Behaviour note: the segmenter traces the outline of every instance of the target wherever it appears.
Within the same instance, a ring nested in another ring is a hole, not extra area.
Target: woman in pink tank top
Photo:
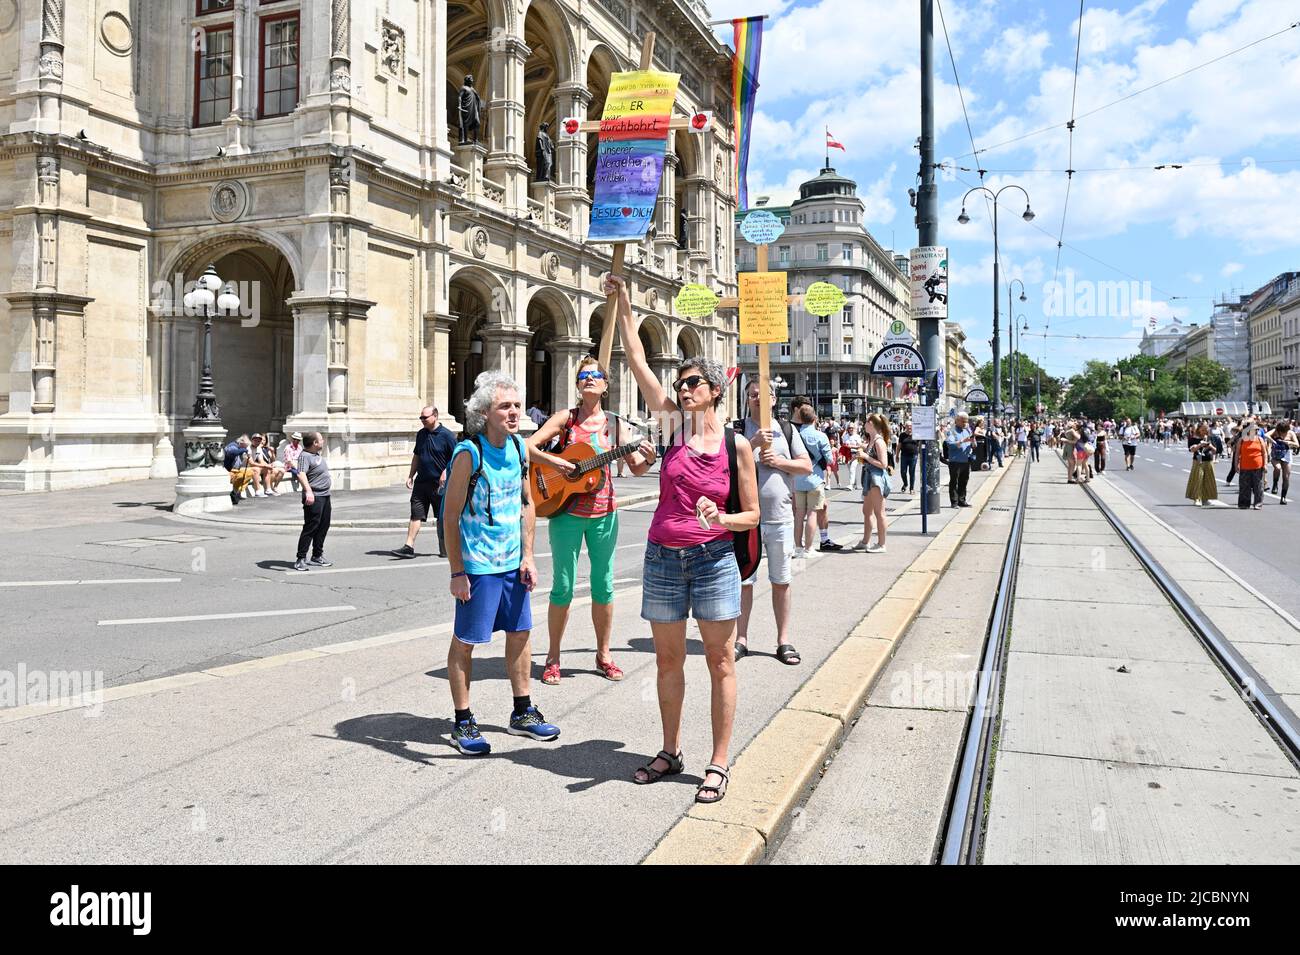
[[[713,751],[695,799],[704,804],[723,799],[729,780],[728,752],[736,702],[733,643],[740,610],[740,576],[732,546],[732,532],[756,528],[760,519],[754,457],[744,436],[735,435],[738,474],[730,474],[724,426],[717,412],[727,382],[720,363],[700,356],[682,360],[672,394],[668,394],[648,363],[636,328],[624,279],[610,275],[604,286],[605,295],[617,295],[620,339],[649,414],[670,422],[671,438],[661,466],[659,502],[650,527],[643,570],[643,618],[650,622],[656,650],[663,749],[635,774],[634,781],[645,784],[684,771],[684,760],[680,749],[681,717],[685,690],[686,618],[693,615],[700,630],[711,681]],[[728,492],[734,480],[739,491],[740,511],[726,514]]]

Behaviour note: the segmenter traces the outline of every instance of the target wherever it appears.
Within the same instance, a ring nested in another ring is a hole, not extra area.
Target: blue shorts
[[[679,549],[647,543],[643,568],[644,583],[641,617],[650,622],[679,622],[691,615],[698,621],[719,621],[737,619],[740,614],[740,577],[731,539],[723,539]]]
[[[520,579],[519,569],[503,573],[483,575],[469,574],[470,598],[467,602],[457,602],[454,623],[454,636],[462,642],[469,644],[484,644],[490,642],[492,634],[497,631],[515,632],[532,630],[532,617],[529,593]]]

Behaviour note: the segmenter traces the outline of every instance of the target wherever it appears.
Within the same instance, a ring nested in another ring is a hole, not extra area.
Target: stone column
[[[43,132],[57,133],[60,119],[60,104],[64,72],[64,20],[65,0],[43,0],[38,78],[40,97],[38,128]]]
[[[519,386],[520,398],[525,409],[529,403],[526,386],[532,330],[526,326],[488,324],[482,331],[480,335],[484,343],[484,369],[499,369],[512,376]],[[535,431],[534,423],[525,416],[521,421],[521,431]]]
[[[174,306],[169,302],[161,302],[149,308],[151,355],[154,373],[153,382],[156,397],[155,446],[150,472],[150,478],[171,478],[177,476],[177,465],[174,447],[170,439],[172,426],[170,416],[173,386],[172,377],[173,358],[172,353],[175,321]]]
[[[664,273],[673,278],[676,272],[677,219],[675,190],[676,170],[680,161],[675,152],[669,151],[665,155],[664,169],[660,187],[656,213],[656,226],[657,232],[654,242],[655,254],[663,258],[664,265]]]
[[[82,339],[85,306],[95,300],[91,297],[39,290],[34,292],[16,292],[7,295],[14,331],[14,351],[11,369],[10,413],[48,414],[56,410],[57,402],[56,382],[60,363],[60,354]]]
[[[449,401],[449,369],[452,359],[450,346],[452,331],[457,320],[454,315],[428,311],[424,316],[424,333],[426,368],[426,399],[438,408],[441,422],[449,428],[454,420]]]
[[[350,0],[332,0],[329,62],[330,126],[329,133],[331,141],[346,142],[348,138],[348,115],[351,105],[352,81],[350,73],[350,56],[351,46],[350,23],[351,17]]]
[[[324,297],[293,295],[286,301],[294,317],[294,405],[291,424],[286,421],[286,429],[324,428],[327,414],[361,410],[364,405],[364,388],[350,388],[350,381],[365,382],[365,318],[374,301],[342,296]]]
[[[559,122],[569,116],[582,120],[587,117],[592,95],[584,84],[568,83],[557,88],[554,94],[557,122],[557,138],[555,179],[557,184],[556,200],[560,210],[570,218],[569,235],[580,242],[586,235],[590,218],[591,198],[587,191],[586,180],[588,159],[587,148],[587,137],[585,133],[570,137],[559,131]]]
[[[523,101],[525,65],[531,51],[520,37],[505,37],[489,44],[489,100],[487,106],[487,121],[489,149],[484,168],[485,176],[505,189],[504,206],[510,210],[526,210],[526,190],[529,168],[525,152],[524,131],[525,105]]]

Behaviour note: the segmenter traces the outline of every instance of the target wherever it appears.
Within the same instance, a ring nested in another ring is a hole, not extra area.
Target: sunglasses
[[[700,375],[691,375],[674,382],[673,387],[674,393],[680,391],[683,386],[692,391],[699,387],[700,383],[707,383],[708,379]]]
[[[577,378],[578,383],[589,379],[604,380],[606,376],[602,371],[596,370],[578,371]]]

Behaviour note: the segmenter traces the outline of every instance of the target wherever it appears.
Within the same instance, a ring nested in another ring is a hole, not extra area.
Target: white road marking
[[[408,559],[376,566],[360,567],[313,568],[305,574],[295,574],[288,579],[307,582],[314,576],[325,574],[356,573],[389,571],[401,569],[427,568],[431,566],[444,566],[449,562],[444,558],[428,558],[423,560],[414,560]],[[644,548],[644,542],[617,546],[616,550],[635,548]],[[534,555],[536,559],[552,557],[551,551]],[[289,574],[293,568],[281,568],[282,573]]]
[[[298,609],[287,609],[265,610],[216,614],[166,617],[105,620],[98,621],[97,625],[102,626],[171,623],[253,618],[353,611],[356,607],[349,605],[317,607]]]
[[[172,583],[181,581],[180,577],[170,577],[166,578],[135,578],[113,579],[79,579],[35,581],[0,581],[0,587],[31,587],[54,586],[88,585],[129,584]]]
[[[1173,467],[1174,466],[1170,464],[1165,462],[1161,462],[1162,466],[1169,468]]]

